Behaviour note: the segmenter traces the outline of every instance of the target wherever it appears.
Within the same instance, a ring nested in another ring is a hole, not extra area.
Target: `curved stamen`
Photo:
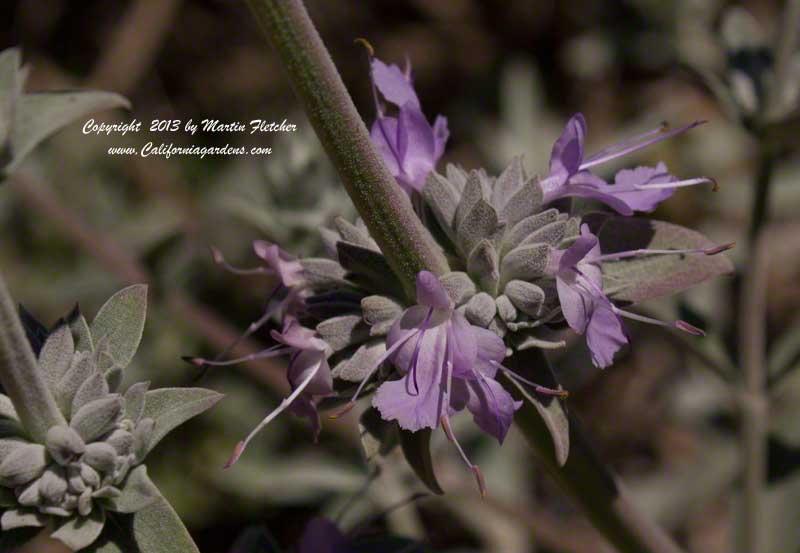
[[[698,177],[696,178],[683,180],[679,181],[647,184],[634,184],[634,189],[639,190],[670,189],[684,187],[695,186],[701,184],[712,184],[712,191],[718,191],[718,184],[715,179],[708,177]]]
[[[580,166],[578,170],[584,170],[595,166],[629,154],[647,147],[692,129],[700,125],[705,123],[705,121],[697,121],[687,125],[670,131],[658,133],[654,138],[650,138],[644,141],[598,157],[594,156]]]
[[[667,131],[669,127],[669,123],[665,121],[656,128],[650,130],[614,145],[605,148],[587,157],[584,161],[588,162],[608,155],[612,153],[626,148],[633,144],[640,142],[655,135],[658,135]]]
[[[335,419],[349,412],[354,407],[358,397],[366,384],[375,372],[397,349],[414,336],[419,333],[418,329],[407,334],[390,347],[386,351],[371,367],[348,403],[341,408],[328,415],[330,419]]]
[[[640,249],[600,255],[597,259],[600,261],[613,261],[633,257],[637,257],[651,255],[674,255],[697,254],[704,254],[708,256],[719,254],[736,246],[734,242],[706,248],[684,249],[668,250],[670,249]]]
[[[523,377],[507,367],[495,361],[490,361],[491,364],[496,367],[509,377],[520,383],[525,384],[533,388],[533,390],[537,393],[565,398],[569,396],[569,392],[565,390],[549,388],[549,387],[542,386]]]
[[[474,474],[482,497],[485,497],[487,493],[486,483],[482,473],[477,465],[473,464],[469,459],[452,431],[449,420],[449,416],[446,414],[442,414],[440,421],[444,431],[449,441],[454,444],[461,457],[465,463]]]
[[[705,336],[705,332],[683,320],[678,320],[671,322],[667,322],[620,309],[612,304],[613,311],[620,316],[634,320],[659,326],[668,327],[673,327],[696,336]]]
[[[226,463],[224,468],[228,468],[234,464],[241,456],[249,443],[256,434],[267,425],[290,405],[305,389],[316,375],[323,364],[321,359],[314,369],[304,381],[286,398],[282,401],[280,405],[266,416],[248,435],[245,439],[237,444],[231,457]]]
[[[223,267],[227,270],[238,275],[254,275],[261,274],[273,276],[273,271],[265,267],[243,268],[239,268],[232,265],[225,259],[221,251],[214,247],[210,247],[214,263]]]
[[[229,366],[260,359],[274,357],[283,355],[293,352],[292,348],[289,348],[282,345],[276,345],[264,350],[235,359],[223,361],[210,360],[198,357],[182,357],[183,360],[199,367],[208,366]]]
[[[663,327],[673,327],[696,336],[705,336],[705,332],[687,322],[682,320],[678,320],[671,322],[667,322],[623,310],[619,308],[611,302],[600,287],[599,287],[581,271],[576,267],[572,267],[573,271],[582,277],[581,281],[584,285],[588,285],[592,290],[608,303],[610,309],[619,316]]]

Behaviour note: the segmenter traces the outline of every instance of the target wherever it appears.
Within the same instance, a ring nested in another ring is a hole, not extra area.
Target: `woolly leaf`
[[[145,396],[150,384],[149,380],[136,383],[130,386],[124,395],[125,405],[125,417],[131,420],[137,424],[141,418],[144,411],[145,401]]]
[[[460,306],[464,303],[478,291],[475,284],[468,274],[461,272],[450,272],[440,277],[440,282],[456,306]]]
[[[536,213],[540,210],[543,199],[543,192],[536,179],[530,179],[519,192],[512,196],[501,212],[499,217],[511,228],[520,221],[529,216]]]
[[[447,234],[451,241],[455,239],[453,228],[458,199],[458,195],[449,181],[442,176],[435,172],[431,172],[422,191],[423,196],[434,215],[437,221]]]
[[[457,237],[458,243],[464,253],[469,254],[480,240],[491,239],[499,230],[498,215],[494,208],[489,203],[481,198],[472,208],[460,223],[457,228]]]
[[[550,247],[545,244],[520,246],[511,251],[502,259],[500,272],[502,284],[514,279],[529,280],[535,279],[543,274],[549,258]]]
[[[46,447],[51,457],[60,465],[65,466],[74,461],[85,451],[85,443],[78,433],[73,429],[65,425],[59,425],[51,428],[48,432],[46,438]]]
[[[493,297],[485,292],[482,292],[472,297],[466,304],[465,316],[471,323],[481,327],[486,328],[495,316],[497,311],[495,301]]]
[[[42,474],[47,466],[48,462],[45,447],[39,444],[26,444],[15,448],[4,458],[0,464],[0,485],[8,487],[14,487],[22,485],[36,478]]]
[[[78,389],[72,401],[71,410],[72,413],[77,413],[83,406],[92,401],[106,397],[110,392],[109,387],[104,376],[98,372],[96,372],[82,383]]]
[[[498,254],[492,242],[488,240],[482,240],[475,247],[470,254],[467,263],[467,269],[470,275],[477,279],[482,289],[494,294],[496,293],[498,282],[500,275]]]
[[[427,428],[412,433],[399,428],[400,441],[403,453],[407,461],[419,478],[428,488],[431,492],[441,496],[444,492],[439,484],[434,471],[430,450],[430,441],[432,433],[431,429]]]
[[[536,231],[558,220],[559,214],[557,209],[552,208],[523,219],[516,224],[507,231],[502,244],[501,255],[505,255],[509,251],[515,248],[526,238]]]
[[[72,333],[74,341],[74,350],[90,352],[94,350],[94,345],[89,326],[86,320],[82,314],[77,304],[66,319]]]
[[[123,398],[117,395],[114,395],[92,401],[81,407],[72,417],[70,425],[81,437],[87,443],[93,441],[113,428],[118,420],[123,408]]]
[[[12,509],[4,512],[0,520],[0,525],[4,533],[14,529],[28,527],[44,527],[47,522],[47,517],[35,511],[31,511],[18,509]]]
[[[62,322],[48,337],[43,346],[38,359],[38,366],[44,377],[46,383],[51,391],[55,391],[57,384],[70,367],[74,352],[74,343],[72,334],[69,326],[62,321]]]
[[[197,547],[180,519],[166,499],[159,495],[158,499],[132,516],[132,532],[139,553],[199,553]]]
[[[325,320],[317,325],[316,330],[325,342],[327,342],[334,352],[339,351],[347,347],[361,343],[369,337],[369,326],[362,319],[360,315],[344,315]]]
[[[481,183],[480,177],[477,171],[472,171],[467,178],[464,189],[455,212],[453,224],[454,228],[458,229],[463,221],[472,209],[479,201],[483,199],[483,187]]]
[[[105,522],[105,513],[103,509],[96,508],[86,517],[76,516],[68,520],[53,533],[51,537],[60,541],[73,551],[79,551],[91,545],[100,535],[103,529]]]
[[[140,465],[131,471],[124,482],[121,488],[121,495],[115,498],[105,500],[104,503],[109,510],[116,512],[129,514],[137,512],[149,506],[159,499],[159,491],[148,476],[146,466]]]
[[[371,237],[366,229],[362,229],[351,223],[341,217],[335,217],[334,224],[337,231],[343,241],[376,251],[379,251],[377,245]]]
[[[334,378],[345,381],[358,383],[368,376],[371,369],[378,360],[386,351],[386,344],[384,340],[374,340],[359,347],[353,354],[337,364],[332,370],[332,374]]]
[[[46,92],[22,95],[16,103],[11,140],[13,160],[8,168],[9,172],[38,144],[50,135],[72,122],[88,114],[99,111],[119,107],[129,108],[130,104],[124,97],[113,93],[93,91],[65,91],[63,92]]]
[[[306,258],[300,260],[303,270],[303,275],[309,286],[318,291],[324,290],[332,288],[334,289],[343,287],[346,288],[353,286],[345,279],[346,271],[338,262],[329,259],[319,258]]]
[[[147,302],[147,286],[142,284],[136,284],[123,289],[112,296],[100,309],[91,326],[91,334],[98,344],[100,340],[108,340],[108,352],[114,360],[114,365],[123,368],[129,364],[135,353],[141,340],[145,322]]]
[[[19,421],[19,417],[13,404],[9,398],[5,394],[0,394],[0,417],[10,419],[15,421]]]
[[[8,438],[0,438],[0,460],[4,459],[11,453],[15,450],[27,444],[28,442],[18,437],[10,437]]]
[[[57,384],[54,393],[55,398],[58,405],[64,415],[70,415],[73,400],[79,388],[90,378],[96,373],[96,368],[92,354],[85,352],[79,352],[74,355],[70,368]]]
[[[511,164],[498,176],[492,191],[492,204],[501,210],[505,208],[511,198],[521,189],[525,182],[525,171],[520,156],[515,156],[512,160]]]
[[[531,283],[519,280],[513,280],[505,286],[504,293],[516,307],[525,313],[534,317],[538,317],[541,313],[541,309],[545,299],[545,292],[538,286]]]
[[[401,305],[392,299],[382,296],[373,295],[365,297],[361,301],[363,319],[370,325],[370,336],[381,336],[387,334],[397,317],[401,314],[403,309]]]
[[[186,421],[210,408],[221,399],[223,395],[213,391],[200,388],[165,388],[149,391],[145,394],[145,403],[143,418],[149,418],[155,420],[155,426],[147,447],[148,452],[154,448],[169,432]]]
[[[545,243],[555,247],[564,239],[567,228],[567,220],[560,220],[549,224],[531,233],[522,241],[520,245],[534,244],[539,243]]]
[[[658,255],[633,258],[603,263],[604,279],[604,288],[614,300],[634,303],[679,292],[714,277],[733,272],[731,261],[723,254],[708,256],[701,254],[683,255]],[[698,232],[665,222],[595,213],[585,216],[583,220],[599,238],[602,252],[606,254],[646,248],[659,249],[690,249],[711,247],[716,244]]]

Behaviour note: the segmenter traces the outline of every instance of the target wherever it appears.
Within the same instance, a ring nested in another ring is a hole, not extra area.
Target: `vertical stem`
[[[749,248],[752,254],[755,244],[761,229],[768,219],[768,212],[770,196],[770,185],[775,164],[775,155],[764,146],[762,147],[754,184],[753,199],[748,237]]]
[[[24,427],[35,441],[44,443],[47,432],[52,426],[67,424],[38,369],[35,358],[19,319],[17,310],[3,279],[0,274],[0,383],[14,405]]]
[[[738,329],[739,355],[742,368],[741,395],[741,443],[744,465],[742,515],[742,553],[763,553],[765,545],[763,501],[767,474],[767,445],[768,415],[766,343],[766,295],[769,264],[766,249],[764,228],[767,221],[770,186],[775,161],[773,155],[762,146],[761,158],[756,176],[752,214],[748,236],[750,247],[749,262],[744,270],[739,305]]]
[[[393,270],[403,281],[407,292],[413,297],[415,276],[422,269],[441,275],[450,269],[441,250],[414,212],[407,196],[396,183],[371,141],[367,130],[301,0],[247,0],[251,10],[283,62],[293,87],[327,153],[337,170],[350,197]]]

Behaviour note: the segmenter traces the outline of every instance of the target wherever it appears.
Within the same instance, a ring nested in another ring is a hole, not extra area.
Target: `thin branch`
[[[349,195],[394,272],[398,275],[410,297],[414,296],[415,277],[420,270],[427,270],[439,275],[448,271],[448,264],[441,249],[416,215],[406,194],[395,181],[369,137],[367,130],[301,0],[247,0],[252,12],[281,59],[294,89],[331,161],[338,172]]]
[[[764,497],[767,473],[767,451],[768,411],[766,341],[767,283],[769,264],[766,246],[767,233],[760,229],[754,243],[749,264],[744,273],[740,302],[739,327],[739,351],[743,374],[741,386],[742,452],[745,463],[742,532],[743,537],[741,551],[745,553],[761,553],[765,550],[764,517]]]

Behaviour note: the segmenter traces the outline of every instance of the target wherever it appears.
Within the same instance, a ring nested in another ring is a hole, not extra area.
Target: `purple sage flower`
[[[427,428],[434,429],[441,425],[466,463],[475,474],[482,492],[486,491],[479,468],[470,462],[450,429],[450,416],[466,408],[472,413],[474,421],[479,427],[502,443],[510,427],[514,412],[520,406],[495,378],[498,371],[511,372],[500,363],[506,356],[506,347],[502,339],[490,330],[471,325],[461,313],[454,310],[454,304],[436,276],[429,272],[423,271],[417,274],[416,285],[417,304],[405,310],[389,330],[386,352],[374,365],[355,393],[349,405],[353,404],[371,375],[385,361],[390,360],[403,375],[400,379],[382,383],[371,401],[385,421],[396,420],[400,427],[412,432]],[[561,391],[534,385],[537,392],[564,395]]]
[[[446,117],[438,115],[432,127],[422,112],[419,100],[413,87],[410,64],[406,63],[406,68],[404,72],[396,65],[387,65],[375,58],[371,58],[371,74],[375,96],[377,117],[371,128],[371,139],[378,149],[392,174],[406,192],[421,191],[429,174],[443,154],[449,134]],[[388,103],[397,107],[397,116],[387,116],[378,98],[378,91]]]
[[[228,468],[236,462],[254,436],[282,412],[288,410],[298,416],[310,419],[315,440],[318,436],[321,428],[317,405],[321,399],[333,394],[333,380],[327,358],[331,353],[330,346],[312,330],[302,326],[292,315],[286,315],[283,320],[283,328],[281,332],[273,330],[270,335],[278,343],[274,346],[248,356],[226,361],[214,361],[201,358],[186,358],[195,365],[227,366],[258,359],[288,355],[290,360],[287,370],[287,376],[292,392],[252,430],[245,439],[237,444],[233,454],[224,467]]]
[[[240,340],[254,333],[264,326],[274,314],[282,318],[286,315],[296,317],[305,309],[305,300],[309,294],[301,263],[277,245],[263,240],[255,240],[253,244],[253,249],[257,257],[264,261],[264,266],[249,268],[240,268],[232,265],[226,261],[221,251],[216,248],[211,248],[213,260],[217,264],[238,275],[263,275],[273,278],[277,281],[275,286],[268,296],[264,313],[259,319],[250,324],[247,330]]]
[[[568,121],[563,132],[554,144],[551,156],[549,176],[540,181],[546,204],[563,197],[583,197],[601,201],[622,215],[631,215],[634,211],[652,212],[660,202],[670,197],[677,188],[706,183],[716,184],[713,179],[702,177],[680,180],[669,173],[664,163],[659,163],[654,167],[643,166],[619,171],[615,176],[614,183],[609,184],[589,171],[593,167],[634,152],[691,129],[703,123],[699,121],[680,128],[668,131],[664,125],[605,149],[589,157],[584,157],[584,145],[587,129],[583,115],[578,113]]]
[[[557,290],[562,312],[570,328],[578,334],[585,335],[594,366],[605,368],[612,365],[615,353],[630,341],[622,322],[623,317],[657,325],[673,327],[694,335],[702,336],[705,332],[683,321],[665,322],[623,310],[614,305],[603,291],[601,262],[648,255],[672,255],[695,254],[715,255],[730,248],[734,244],[729,244],[703,249],[667,250],[641,249],[602,255],[598,239],[584,223],[581,228],[581,234],[568,249],[553,251],[546,272],[556,278]]]

